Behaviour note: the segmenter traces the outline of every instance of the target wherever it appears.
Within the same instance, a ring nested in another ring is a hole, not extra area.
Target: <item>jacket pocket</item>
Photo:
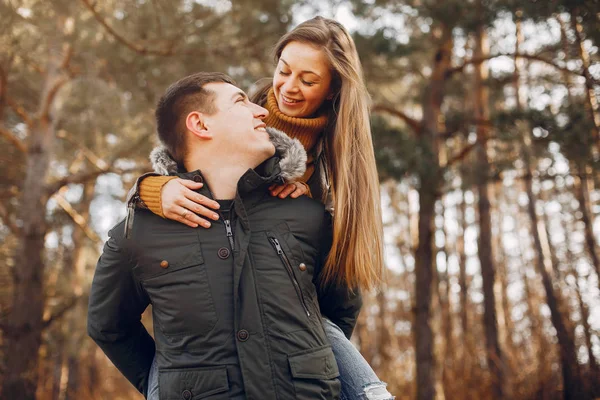
[[[339,377],[339,372],[336,360],[330,346],[325,346],[319,348],[307,350],[289,355],[288,360],[296,394],[296,399],[339,399],[341,384],[337,377]]]
[[[300,303],[302,306],[305,314],[309,317],[312,315],[308,307],[302,288],[297,279],[294,270],[292,263],[283,248],[282,243],[272,232],[267,232],[267,236],[270,243],[273,248],[277,254],[287,272],[293,286],[295,290]]]
[[[148,294],[153,307],[153,317],[163,333],[168,336],[180,336],[188,334],[196,336],[205,334],[213,329],[217,321],[217,316],[206,269],[197,237],[195,242],[184,244],[169,248],[159,247],[146,252],[133,271]]]
[[[162,369],[159,372],[159,400],[197,400],[201,399],[218,400],[222,400],[229,399],[228,392],[229,388],[226,367],[221,367],[217,368]]]

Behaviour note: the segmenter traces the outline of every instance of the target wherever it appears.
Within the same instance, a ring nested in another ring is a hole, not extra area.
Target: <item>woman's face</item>
[[[273,79],[273,87],[278,106],[281,112],[288,116],[301,118],[313,115],[326,99],[331,97],[331,88],[332,76],[329,63],[324,52],[313,46],[295,41],[287,44],[281,54]]]

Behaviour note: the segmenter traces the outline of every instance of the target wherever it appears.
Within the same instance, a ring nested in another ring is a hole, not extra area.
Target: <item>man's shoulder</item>
[[[268,220],[277,220],[286,221],[292,232],[305,232],[313,234],[323,228],[327,220],[328,213],[324,205],[320,202],[307,196],[302,196],[296,199],[289,197],[282,199],[274,197],[264,203],[264,207],[260,217],[264,216]]]
[[[303,210],[303,211],[317,214],[321,214],[325,210],[325,206],[321,202],[306,195],[303,195],[297,198],[286,197],[285,199],[281,199],[277,197],[272,197],[272,202],[276,207],[280,207],[287,210],[291,209],[294,210]]]

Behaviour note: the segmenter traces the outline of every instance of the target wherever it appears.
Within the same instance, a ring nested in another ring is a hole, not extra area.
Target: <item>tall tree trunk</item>
[[[567,225],[566,218],[561,217],[563,231],[565,235],[565,251],[568,270],[567,274],[573,276],[575,284],[573,289],[576,295],[581,315],[581,321],[583,328],[588,356],[589,368],[587,382],[591,382],[592,397],[596,397],[600,396],[600,371],[598,362],[593,351],[592,336],[592,331],[589,322],[590,313],[589,308],[582,295],[582,289],[579,282],[580,277],[576,268],[576,259],[571,249],[570,236],[568,233],[572,231]]]
[[[578,180],[575,186],[576,195],[581,213],[581,220],[584,225],[584,233],[586,248],[592,265],[597,275],[599,287],[600,289],[600,259],[598,255],[596,239],[593,230],[593,217],[590,211],[589,202],[589,193],[587,176],[584,163],[579,163],[576,169],[577,179]]]
[[[5,375],[2,385],[2,397],[8,399],[34,400],[37,383],[37,370],[38,352],[41,346],[43,325],[43,314],[45,301],[43,280],[45,265],[44,260],[45,236],[48,230],[46,219],[46,203],[48,199],[45,186],[45,178],[50,165],[50,154],[55,138],[55,130],[50,114],[50,109],[57,92],[66,81],[59,69],[66,64],[67,57],[62,61],[52,57],[49,64],[38,111],[28,126],[27,161],[20,206],[22,227],[20,235],[20,245],[15,258],[15,263],[18,267],[13,270],[14,287],[12,303],[12,311],[9,315],[5,332],[5,356],[6,364]],[[52,46],[55,55],[60,54],[60,50]]]
[[[433,70],[429,85],[425,93],[423,108],[422,132],[419,137],[419,144],[428,157],[430,169],[420,171],[419,200],[418,243],[415,254],[415,266],[416,280],[414,334],[416,347],[417,393],[417,400],[433,400],[435,396],[435,366],[433,352],[434,345],[432,329],[430,324],[433,274],[433,249],[435,205],[437,194],[441,185],[441,174],[439,170],[438,137],[440,130],[441,105],[444,100],[446,72],[450,65],[453,46],[453,41],[451,29],[445,26],[441,28],[441,45],[436,51]]]
[[[559,22],[561,34],[561,43],[563,52],[565,55],[566,59],[569,59],[569,55],[571,54],[570,47],[567,35],[567,28],[566,24],[564,20],[560,14],[556,14],[557,21]],[[570,74],[566,71],[562,70],[562,80],[566,87],[567,91],[567,97],[568,105],[573,105],[572,97],[573,99],[572,88],[572,82]]]
[[[67,356],[63,365],[63,368],[66,372],[64,389],[61,393],[59,400],[66,400],[75,399],[79,390],[81,372],[80,367],[81,347],[86,343],[85,327],[81,323],[80,315],[85,315],[87,306],[84,302],[78,301],[74,308],[67,316],[67,324],[68,328],[71,332],[71,339],[67,348]],[[73,261],[71,269],[73,293],[77,296],[81,296],[84,292],[85,277],[87,272],[86,268],[90,259],[97,257],[92,257],[89,253],[90,248],[86,245],[89,241],[84,230],[78,227],[74,227],[73,238],[73,246],[74,250]],[[95,181],[89,181],[84,184],[83,195],[79,205],[80,214],[87,225],[90,219],[90,206],[94,196]],[[72,332],[79,332],[74,335]]]
[[[557,333],[563,378],[563,396],[565,400],[587,398],[582,390],[583,386],[580,376],[574,340],[569,331],[560,307],[561,300],[553,288],[553,283],[551,261],[545,258],[540,232],[539,222],[535,207],[536,203],[536,198],[533,192],[533,179],[530,165],[531,163],[528,149],[530,140],[527,133],[523,144],[524,164],[526,169],[525,174],[525,181],[526,191],[529,202],[527,206],[536,256],[535,266],[542,278],[542,282],[546,295],[546,300],[550,310],[552,323]]]
[[[465,248],[465,235],[467,227],[466,211],[467,207],[463,189],[461,193],[458,216],[458,224],[460,228],[456,243],[457,253],[459,265],[460,306],[460,315],[461,333],[460,338],[461,342],[460,351],[461,358],[460,369],[460,375],[463,381],[463,386],[465,389],[465,399],[471,399],[470,389],[472,385],[471,374],[471,358],[472,354],[471,347],[471,337],[469,329],[468,308],[468,285],[466,269],[467,258]]]
[[[505,398],[505,364],[499,340],[496,307],[496,302],[494,290],[495,278],[495,266],[492,247],[491,210],[489,198],[488,180],[491,174],[487,151],[488,129],[484,124],[478,124],[477,129],[477,136],[479,144],[477,148],[477,173],[478,205],[480,228],[478,244],[478,251],[483,281],[484,309],[484,324],[486,344],[486,353],[491,382],[492,399],[498,399]],[[489,120],[488,91],[483,82],[488,78],[488,71],[486,63],[480,63],[475,68],[475,81],[474,85],[475,99],[475,118],[479,121]],[[475,42],[475,58],[488,56],[487,34],[481,25],[477,30]]]
[[[446,227],[446,217],[444,199],[442,199],[442,206],[441,215],[443,218],[443,226],[442,231],[444,238],[444,246],[439,250],[443,251],[445,259],[445,271],[441,272],[437,268],[438,278],[438,297],[440,302],[441,316],[441,329],[444,339],[443,351],[441,356],[442,360],[442,385],[445,399],[449,399],[453,398],[454,357],[453,356],[455,347],[453,338],[451,302],[450,297],[450,283],[449,268],[449,236]]]
[[[583,27],[579,20],[579,11],[578,7],[572,7],[570,11],[570,15],[572,30],[574,31],[575,41],[582,65],[585,82],[587,106],[593,123],[593,134],[595,141],[597,151],[600,153],[600,114],[598,100],[596,97],[594,81],[589,69],[590,67],[590,57],[584,45],[583,31]]]
[[[45,219],[46,207],[46,198],[43,184],[49,165],[49,153],[54,137],[54,131],[50,120],[45,118],[35,121],[29,132],[29,150],[26,174],[22,191],[21,208],[22,234],[15,264],[20,267],[14,269],[14,290],[11,314],[8,319],[8,327],[5,333],[6,345],[6,373],[3,384],[2,394],[4,398],[13,399],[34,400],[37,381],[36,367],[41,340],[43,311],[45,302],[43,281],[44,275],[44,241],[48,226]]]

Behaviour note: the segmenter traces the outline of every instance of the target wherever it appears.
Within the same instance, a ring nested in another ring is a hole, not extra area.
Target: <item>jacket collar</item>
[[[304,175],[306,169],[307,155],[301,143],[296,139],[291,138],[281,131],[268,127],[267,131],[276,150],[276,155],[268,159],[255,169],[249,169],[242,177],[238,183],[238,189],[242,192],[246,192],[266,183],[287,183],[292,182],[300,178]],[[161,145],[153,149],[150,155],[150,159],[155,172],[162,175],[177,175],[183,178],[192,179],[196,175],[200,174],[200,171],[188,172],[179,170],[177,163],[173,160],[168,151],[165,147]]]

